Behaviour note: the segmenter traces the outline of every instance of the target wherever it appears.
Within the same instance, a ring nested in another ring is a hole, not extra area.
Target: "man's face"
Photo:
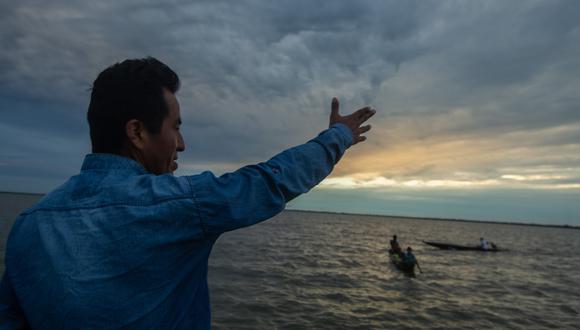
[[[183,138],[179,130],[181,125],[180,110],[179,104],[174,94],[164,88],[164,96],[168,109],[168,115],[163,122],[159,134],[148,134],[149,138],[143,149],[143,155],[146,169],[151,173],[158,174],[173,173],[178,167],[176,161],[178,157],[177,153],[184,151],[185,147]]]

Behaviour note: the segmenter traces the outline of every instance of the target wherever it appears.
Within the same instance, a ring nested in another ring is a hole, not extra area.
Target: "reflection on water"
[[[218,240],[210,260],[210,283],[214,328],[269,329],[273,328],[294,329],[338,329],[350,328],[373,329],[464,329],[468,328],[517,329],[577,329],[580,322],[580,256],[575,252],[580,250],[580,231],[572,229],[510,225],[297,212],[286,212],[271,220],[256,226],[225,234]],[[37,200],[40,196],[6,194],[0,193],[0,249],[3,273],[4,241],[13,220],[20,211]],[[423,270],[414,277],[405,276],[390,264],[387,252],[388,240],[396,233],[403,247],[412,246]],[[476,244],[481,235],[510,252],[488,253],[473,251],[444,251],[422,244],[422,240],[446,241],[461,244]]]
[[[580,259],[573,252],[580,248],[580,231],[571,229],[494,224],[295,212],[285,212],[274,219],[260,225],[226,234],[218,240],[210,261],[210,282],[214,324],[216,328],[347,328],[459,329],[472,328],[576,328],[580,321],[580,292],[575,288],[580,281]],[[403,246],[413,246],[424,273],[417,273],[415,278],[407,277],[390,264],[386,250],[392,234],[397,234]],[[422,244],[421,240],[437,240],[469,245],[476,244],[482,235],[510,252],[486,253],[475,251],[444,251]]]

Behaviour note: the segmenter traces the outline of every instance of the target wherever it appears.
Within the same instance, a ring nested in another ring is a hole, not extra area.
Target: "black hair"
[[[125,130],[125,125],[129,120],[136,119],[142,122],[147,130],[153,134],[159,133],[164,118],[168,115],[169,111],[164,98],[163,89],[165,88],[174,93],[179,89],[180,83],[179,78],[173,70],[160,61],[152,57],[141,59],[129,59],[111,66],[101,72],[93,83],[90,103],[88,109],[87,117],[89,124],[93,153],[120,153],[127,138]]]

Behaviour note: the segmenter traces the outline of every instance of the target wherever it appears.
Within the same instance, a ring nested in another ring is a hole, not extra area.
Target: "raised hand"
[[[339,115],[339,101],[335,96],[332,100],[330,120],[330,126],[337,123],[341,123],[349,127],[352,133],[353,137],[353,145],[366,140],[366,136],[360,135],[367,132],[371,129],[371,125],[360,126],[375,114],[377,111],[369,106],[360,109],[356,111],[349,115],[343,116]]]

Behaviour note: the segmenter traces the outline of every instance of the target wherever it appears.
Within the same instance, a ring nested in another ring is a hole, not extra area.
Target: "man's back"
[[[401,250],[400,246],[397,240],[393,239],[390,241],[391,249],[392,251],[396,252],[400,252]]]
[[[489,244],[486,240],[482,238],[481,240],[480,238],[480,247],[484,250],[488,250],[489,248]]]
[[[79,324],[88,327],[137,325],[166,326],[175,322],[183,325],[189,317],[198,326],[203,325],[202,319],[208,317],[207,260],[215,238],[204,234],[193,199],[193,193],[186,178],[169,175],[156,176],[146,174],[138,164],[128,159],[110,156],[121,168],[110,170],[99,169],[98,161],[92,163],[77,176],[73,177],[61,187],[47,196],[18,219],[9,238],[7,257],[11,283],[26,311],[28,320],[41,320],[41,327],[72,327]],[[47,314],[47,306],[55,306]]]
[[[416,260],[416,259],[413,253],[409,251],[406,251],[404,254],[404,262],[408,264],[415,264]]]

